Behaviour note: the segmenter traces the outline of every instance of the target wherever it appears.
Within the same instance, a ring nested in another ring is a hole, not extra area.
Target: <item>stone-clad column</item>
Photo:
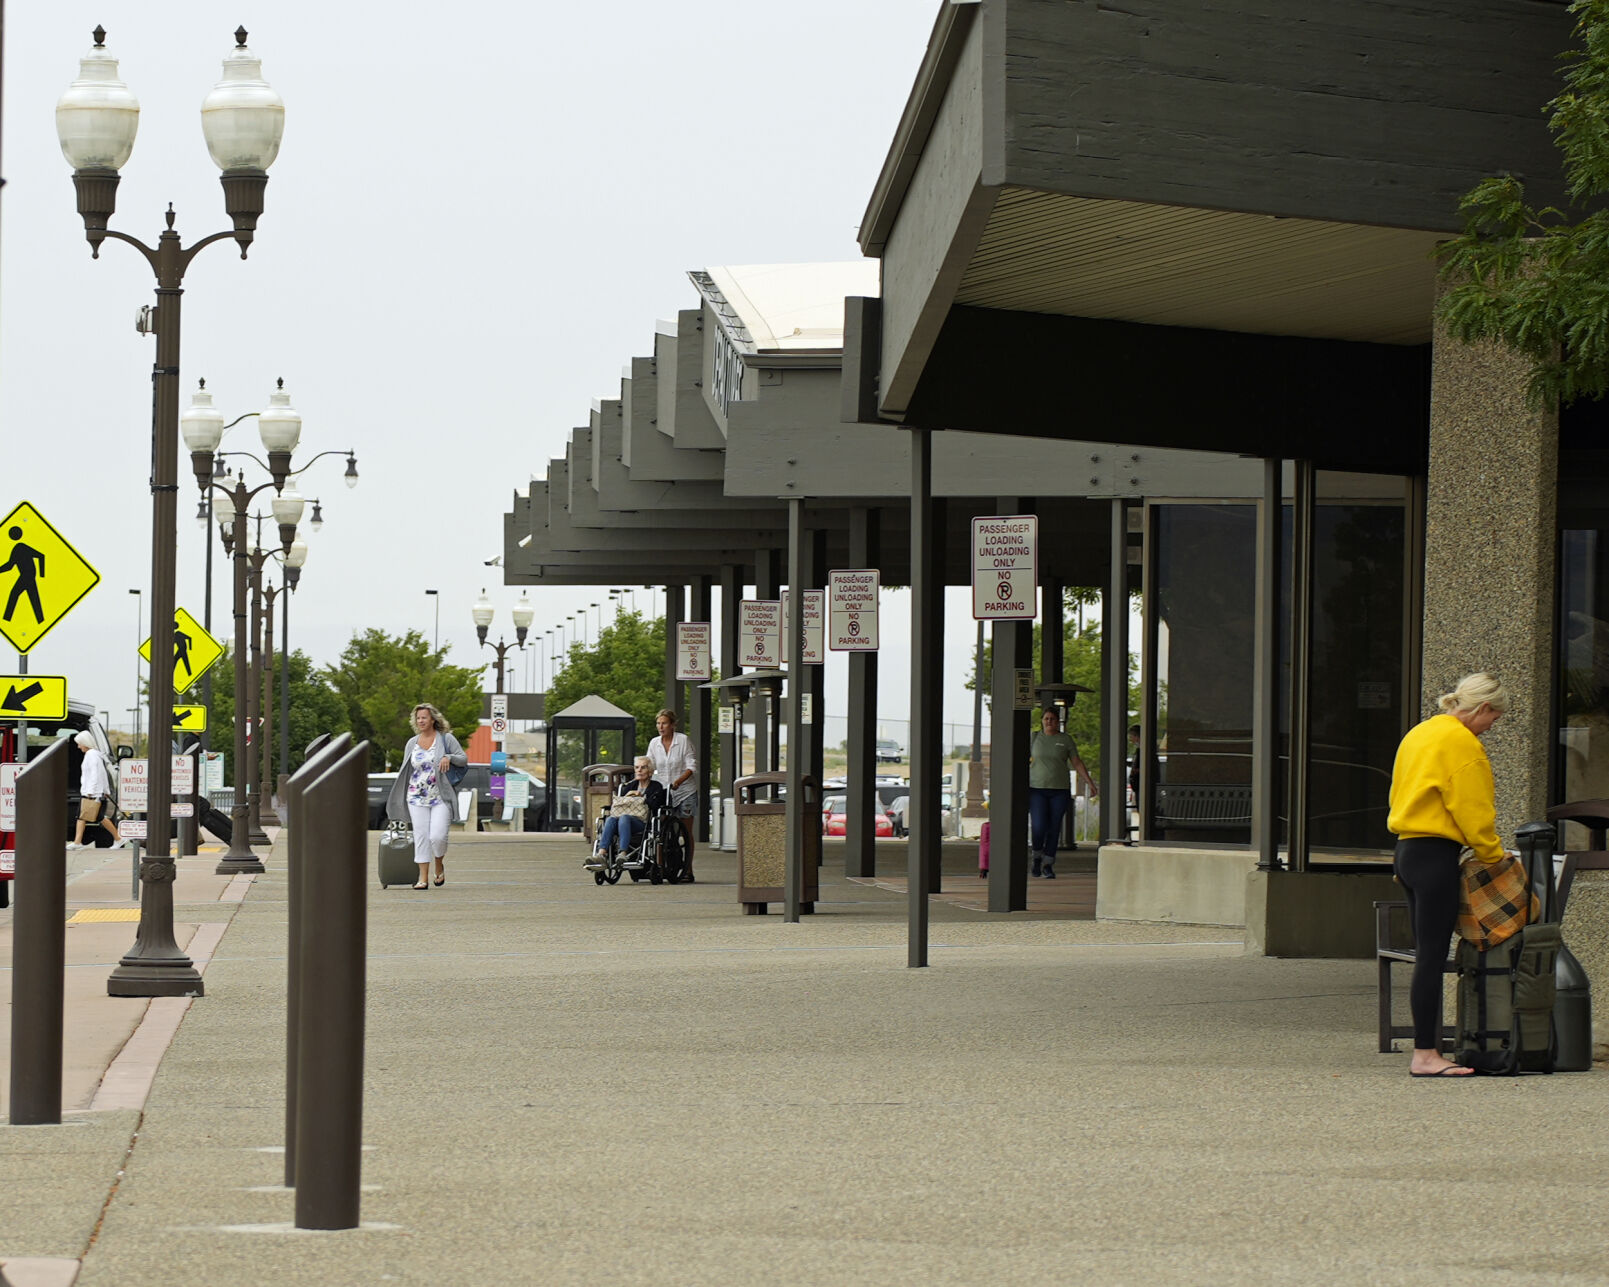
[[[1436,713],[1435,701],[1469,671],[1489,670],[1499,675],[1511,694],[1511,710],[1483,739],[1494,768],[1499,834],[1509,846],[1516,826],[1542,817],[1547,805],[1551,677],[1554,653],[1556,513],[1558,426],[1556,410],[1534,410],[1526,404],[1527,360],[1495,344],[1464,345],[1438,329],[1433,346],[1424,580],[1422,716]]]

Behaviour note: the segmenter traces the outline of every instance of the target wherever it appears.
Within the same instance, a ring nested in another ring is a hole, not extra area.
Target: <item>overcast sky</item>
[[[298,463],[318,451],[356,449],[362,482],[348,492],[340,456],[318,462],[300,483],[325,509],[290,616],[291,646],[330,663],[358,628],[435,631],[432,587],[440,590],[440,636],[459,665],[481,662],[469,610],[484,584],[499,607],[494,640],[519,594],[482,561],[499,554],[510,496],[557,455],[596,397],[616,396],[622,366],[651,349],[655,321],[698,303],[685,272],[713,265],[857,259],[856,230],[924,50],[939,0],[820,0],[789,6],[730,0],[532,6],[471,0],[452,6],[166,0],[160,5],[10,2],[6,14],[0,258],[0,509],[31,501],[101,573],[101,583],[28,657],[32,672],[68,675],[70,691],[129,725],[136,666],[150,566],[150,374],[154,342],[133,329],[137,309],[153,301],[151,270],[132,248],[109,240],[91,260],[52,114],[99,22],[143,113],[111,227],[154,242],[170,201],[186,243],[227,227],[217,173],[202,142],[198,110],[240,25],[286,103],[287,125],[249,261],[224,242],[200,252],[185,278],[182,406],[202,376],[227,418],[262,408],[279,376],[305,420]],[[181,447],[178,603],[202,617],[204,540],[193,520],[197,494]],[[908,713],[908,601],[885,595],[882,717]],[[974,629],[962,595],[951,604],[945,717],[970,722],[972,700],[962,687]],[[538,633],[587,604],[610,602],[604,589],[533,588]],[[227,637],[229,576],[215,551],[213,633]],[[829,711],[843,713],[842,665],[829,669]],[[261,452],[251,420],[224,444]],[[0,672],[13,672],[15,656],[0,640]]]

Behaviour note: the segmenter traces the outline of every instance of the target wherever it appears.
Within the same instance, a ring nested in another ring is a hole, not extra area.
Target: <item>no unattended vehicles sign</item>
[[[979,516],[972,520],[972,567],[973,615],[976,620],[1030,620],[1037,616],[1037,515]]]

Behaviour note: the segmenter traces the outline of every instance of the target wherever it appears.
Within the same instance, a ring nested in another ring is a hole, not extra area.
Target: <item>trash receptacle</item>
[[[593,764],[582,769],[582,831],[589,844],[595,841],[595,829],[597,821],[620,785],[634,776],[634,770],[630,765],[612,764]]]
[[[786,845],[786,802],[783,796],[787,773],[763,773],[737,779],[734,783],[739,902],[746,914],[766,914],[768,902],[784,900]],[[801,913],[812,913],[819,894],[819,858],[821,843],[820,806],[813,777],[804,776],[800,818],[802,833]]]

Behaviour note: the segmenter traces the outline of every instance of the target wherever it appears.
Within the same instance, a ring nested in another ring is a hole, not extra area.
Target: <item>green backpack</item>
[[[1459,939],[1454,957],[1458,976],[1455,1057],[1459,1063],[1489,1075],[1512,1075],[1524,1072],[1553,1072],[1555,1049],[1552,1020],[1556,989],[1555,969],[1562,942],[1558,922],[1532,923],[1483,953],[1465,939]]]

